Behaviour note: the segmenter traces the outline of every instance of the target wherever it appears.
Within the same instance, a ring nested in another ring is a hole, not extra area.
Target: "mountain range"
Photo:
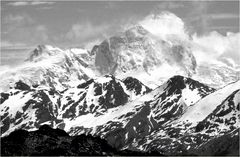
[[[48,155],[53,150],[60,155],[131,155],[135,153],[141,155],[177,155],[239,155],[240,97],[240,91],[239,68],[229,66],[223,62],[217,61],[209,63],[198,63],[192,51],[194,45],[191,40],[172,35],[171,38],[160,37],[140,25],[136,25],[121,33],[115,35],[94,46],[91,51],[78,48],[62,49],[48,45],[40,45],[32,51],[21,66],[0,73],[1,79],[0,85],[1,95],[0,99],[1,121],[0,125],[2,141],[3,155],[34,155],[39,150],[40,155]],[[16,136],[22,136],[20,141],[16,141]],[[108,148],[114,150],[108,152]],[[33,143],[32,147],[28,143]],[[14,152],[14,148],[19,151]]]

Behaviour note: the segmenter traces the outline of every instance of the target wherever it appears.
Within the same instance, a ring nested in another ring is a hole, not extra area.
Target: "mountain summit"
[[[139,71],[143,71],[140,73],[148,78],[156,72],[164,73],[158,76],[164,76],[173,74],[182,74],[187,76],[191,76],[195,71],[196,65],[197,67],[195,58],[191,52],[191,48],[185,45],[180,42],[169,42],[160,38],[158,38],[141,26],[137,25],[116,36],[113,36],[108,39],[103,41],[99,46],[95,46],[92,53],[96,54],[95,61],[95,65],[102,75],[103,74],[126,75],[134,73],[139,73]],[[166,68],[168,68],[168,74],[165,72]],[[160,78],[156,78],[157,81]]]
[[[31,86],[34,85],[40,85],[46,88],[55,88],[58,90],[63,90],[71,86],[74,86],[80,82],[88,79],[95,76],[94,67],[92,66],[94,58],[90,56],[87,50],[81,49],[71,49],[63,50],[59,48],[48,45],[38,45],[29,55],[24,64],[14,69],[10,69],[7,71],[2,71],[0,74],[1,78],[0,85],[0,91],[5,91],[14,86],[14,83],[20,80],[27,84]]]
[[[63,50],[59,49],[61,48],[54,47],[50,45],[38,45],[37,48],[36,48],[31,52],[29,56],[26,60],[27,61],[36,62],[41,60],[45,58],[43,57],[53,56],[57,54],[57,53],[61,53],[62,52],[63,54]]]

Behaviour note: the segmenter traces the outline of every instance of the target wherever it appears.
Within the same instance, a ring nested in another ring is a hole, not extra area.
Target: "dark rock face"
[[[123,87],[121,86],[119,82],[118,83],[114,77],[112,77],[112,79],[108,84],[104,85],[103,86],[103,91],[107,91],[107,92],[104,97],[100,100],[100,104],[105,105],[106,105],[106,108],[109,108],[125,104],[128,100],[128,96],[124,91]],[[115,100],[114,103],[110,101]]]
[[[23,90],[30,90],[31,89],[30,86],[29,86],[20,80],[21,81],[19,81],[16,83],[14,88],[16,89]]]
[[[63,155],[74,155],[72,156],[79,155],[111,155],[112,148],[107,144],[107,142],[99,138],[92,137],[91,135],[87,136],[85,135],[81,135],[74,137],[70,137],[65,131],[58,129],[53,129],[46,125],[42,125],[37,131],[29,132],[22,130],[15,131],[6,137],[2,138],[2,148],[1,155],[22,155],[26,156],[31,155],[58,155],[56,156]]]
[[[197,63],[195,58],[191,52],[191,50],[187,47],[182,46],[184,45],[175,45],[172,47],[172,51],[170,51],[170,55],[174,62],[176,62],[179,66],[184,68],[184,69],[188,71],[189,77],[191,74],[191,70],[195,71],[196,67],[197,67]],[[184,61],[187,60],[191,62],[185,62],[185,64],[182,62]]]
[[[71,112],[69,111],[72,110],[82,101],[84,105],[80,110],[82,114],[84,114],[89,113],[89,111],[86,111],[86,109],[90,108],[90,112],[91,113],[95,113],[98,108],[98,110],[102,109],[106,111],[107,109],[123,105],[129,100],[129,95],[126,94],[122,86],[121,81],[110,75],[107,75],[102,78],[106,79],[110,79],[109,80],[103,83],[96,81],[98,80],[91,79],[77,86],[77,88],[82,89],[80,90],[84,89],[80,95],[82,95],[81,96],[78,102],[71,102],[71,98],[69,98],[70,102],[68,105],[72,104],[68,111],[64,114],[64,117],[69,117],[67,112]],[[87,106],[87,100],[86,96],[88,92],[88,91],[92,90],[92,87],[94,92],[91,98],[92,100],[96,98],[93,97],[96,97],[97,104],[92,103],[92,104]],[[77,115],[77,114],[72,114],[71,117],[73,117]],[[76,113],[74,112],[70,111],[73,113]]]
[[[7,93],[1,93],[0,98],[0,105],[2,103],[9,98],[9,94]]]
[[[192,153],[190,154],[197,154],[203,156],[239,156],[239,129],[236,129],[230,134],[223,135],[219,137],[214,138],[209,141],[201,146],[197,149],[196,150],[192,150]],[[236,134],[238,135],[235,135]]]
[[[146,90],[143,94],[145,94],[151,91],[151,89],[141,83],[140,81],[135,78],[131,77],[127,77],[127,78],[123,80],[123,82],[126,86],[128,90],[135,91],[138,96],[139,93],[140,95],[143,87],[144,86],[145,86]]]
[[[94,137],[91,135],[87,135],[69,136],[65,131],[58,129],[53,129],[47,125],[43,125],[38,130],[29,132],[24,130],[17,130],[11,133],[9,136],[1,138],[1,155],[4,156],[64,156],[89,156],[93,155],[100,156],[104,155],[105,156],[144,156],[162,156],[164,153],[154,148],[153,143],[148,152],[136,151],[126,149],[122,150],[117,149],[109,145],[107,141],[98,137]],[[240,131],[237,129],[230,134],[228,134],[214,138],[207,142],[201,144],[202,135],[200,135],[197,143],[202,145],[199,148],[187,150],[184,144],[179,144],[174,151],[178,150],[182,153],[178,153],[178,155],[214,155],[221,156],[230,155],[234,156],[239,154],[239,134],[235,134]],[[168,141],[163,139],[162,142],[168,144],[172,140]],[[196,137],[191,137],[188,139],[195,138]],[[174,145],[178,143],[173,142]]]
[[[89,86],[90,84],[94,82],[94,80],[92,79],[89,80],[77,86],[77,88],[85,88]]]
[[[45,45],[38,45],[37,48],[34,49],[31,53],[28,59],[25,60],[28,61],[33,61],[34,59],[35,58],[39,56],[44,53],[48,53],[46,52],[46,48]]]
[[[58,129],[53,129],[47,125],[43,125],[36,131],[29,132],[24,130],[18,130],[13,132],[8,136],[1,139],[1,155],[6,156],[53,156],[51,155],[58,156],[88,156],[92,155],[99,156],[105,155],[109,156],[122,155],[140,155],[138,156],[147,155],[162,155],[156,151],[148,152],[137,152],[126,150],[121,151],[116,149],[112,147],[104,140],[98,137],[94,137],[90,135],[69,136],[65,131]]]
[[[188,84],[190,89],[197,89],[199,90],[199,94],[203,97],[204,97],[210,93],[214,92],[215,90],[215,89],[208,86],[204,84],[190,78],[186,78],[182,76],[178,75],[171,77],[168,82],[169,86],[171,86],[169,90],[171,92],[169,93],[177,92],[176,89],[180,90],[186,87],[187,83]]]

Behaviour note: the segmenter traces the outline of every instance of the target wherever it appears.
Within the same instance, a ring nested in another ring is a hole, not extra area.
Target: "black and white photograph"
[[[133,1],[119,0],[102,1],[62,0],[1,0],[0,91],[0,156],[7,156],[239,156],[240,110],[240,49],[239,14],[240,0],[235,0],[137,0]]]

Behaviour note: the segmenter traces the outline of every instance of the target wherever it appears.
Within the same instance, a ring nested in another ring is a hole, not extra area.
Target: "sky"
[[[93,44],[99,43],[108,37],[124,30],[128,25],[133,25],[142,20],[148,15],[153,13],[157,14],[163,11],[168,11],[173,13],[184,21],[185,27],[189,34],[194,34],[198,36],[210,35],[214,30],[224,36],[229,32],[235,33],[239,32],[239,1],[53,1],[1,1],[1,65],[10,65],[17,64],[23,61],[31,50],[40,44],[50,44],[61,48],[76,47],[86,47],[90,49]]]

